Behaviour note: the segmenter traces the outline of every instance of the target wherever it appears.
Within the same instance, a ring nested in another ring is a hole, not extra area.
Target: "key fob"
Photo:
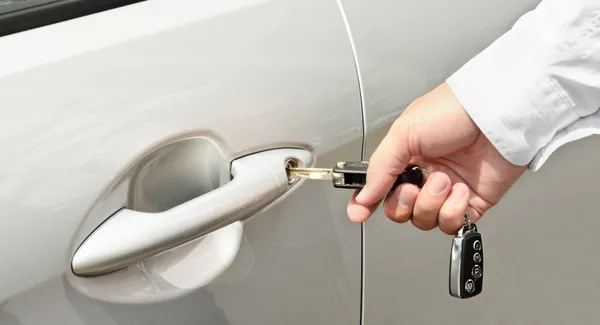
[[[449,278],[449,291],[452,296],[462,299],[470,298],[476,296],[482,292],[483,282],[484,259],[482,237],[474,223],[463,226],[453,238],[451,252]]]
[[[364,187],[366,183],[366,175],[369,162],[340,162],[332,169],[333,177],[333,186],[337,188],[356,189],[360,189]],[[399,175],[389,191],[394,191],[400,184],[407,183],[411,183],[420,187],[424,179],[421,169],[417,166],[413,165],[408,165],[404,172]]]

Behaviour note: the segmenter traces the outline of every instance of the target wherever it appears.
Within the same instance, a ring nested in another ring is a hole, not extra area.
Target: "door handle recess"
[[[287,161],[294,160],[299,166],[311,166],[313,157],[307,150],[293,149],[279,149],[261,152],[234,160],[231,165],[232,180],[223,186],[163,212],[155,213],[142,212],[123,208],[111,216],[90,234],[73,254],[72,269],[75,274],[81,276],[96,276],[120,270],[160,253],[207,234],[232,223],[249,217],[274,201],[289,190],[290,186],[285,168]]]

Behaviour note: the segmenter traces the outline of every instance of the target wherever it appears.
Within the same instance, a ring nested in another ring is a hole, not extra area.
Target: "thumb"
[[[397,178],[405,169],[411,160],[412,156],[407,144],[405,133],[399,126],[394,125],[387,134],[371,157],[367,171],[366,184],[355,199],[357,203],[363,206],[371,206],[382,200],[388,194]]]

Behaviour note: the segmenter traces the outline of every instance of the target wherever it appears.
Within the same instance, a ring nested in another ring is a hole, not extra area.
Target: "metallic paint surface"
[[[177,272],[149,272],[141,267],[129,285],[140,285],[140,293],[190,286],[202,286],[176,297],[152,303],[141,301],[117,303],[90,297],[68,281],[71,244],[89,209],[120,173],[157,146],[178,137],[207,135],[218,140],[229,160],[264,149],[293,146],[310,150],[319,164],[332,165],[339,160],[359,160],[362,137],[361,105],[353,56],[340,10],[334,0],[278,1],[225,0],[221,1],[153,0],[0,38],[0,161],[0,202],[3,207],[0,229],[2,271],[0,324],[128,325],[249,324],[355,324],[359,322],[360,288],[360,226],[349,223],[344,210],[350,193],[336,189],[326,182],[303,182],[283,199],[244,223],[239,252],[227,268],[209,283],[195,282],[194,272],[212,272],[213,268],[202,264],[219,256],[218,251],[206,251],[202,242],[194,242],[188,250],[214,255],[190,254],[192,260],[173,255],[163,257]],[[229,235],[217,236],[225,241],[211,246],[225,250],[224,260],[231,259],[230,248],[236,246],[236,227]],[[125,290],[123,283],[97,279],[96,290],[105,290],[105,296]]]
[[[356,0],[340,0],[349,24],[357,59],[362,86],[368,137],[366,139],[366,159],[381,139],[372,137],[372,132],[390,123],[410,102],[442,82],[471,57],[483,49],[512,25],[520,15],[533,8],[541,0],[516,0],[494,1],[460,0],[451,1],[441,0],[405,1],[383,0],[366,1]]]

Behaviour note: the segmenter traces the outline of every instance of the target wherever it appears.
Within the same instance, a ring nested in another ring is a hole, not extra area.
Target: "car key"
[[[462,299],[470,298],[478,295],[482,292],[483,284],[483,248],[482,237],[475,224],[471,223],[466,213],[464,224],[454,237],[451,248],[449,275],[449,295]],[[334,187],[354,189],[363,188],[366,182],[366,171],[368,167],[368,162],[340,162],[333,168],[310,168],[286,167],[289,179],[307,179],[332,180]],[[421,171],[430,172],[415,165],[410,165],[398,177],[391,189],[391,192],[402,183],[411,183],[421,188],[424,179]]]
[[[368,162],[338,162],[334,168],[309,168],[287,167],[288,178],[293,179],[308,179],[331,180],[335,188],[357,189],[364,188],[366,181],[366,175],[368,166]],[[422,186],[423,178],[422,170],[419,166],[410,165],[398,177],[391,189],[392,192],[398,186],[403,183],[411,183],[417,186]]]
[[[451,251],[449,277],[449,291],[452,296],[462,299],[470,298],[478,295],[482,292],[483,282],[483,271],[484,261],[482,237],[478,231],[476,225],[471,223],[467,214],[465,214],[465,223],[454,237],[452,244]]]

